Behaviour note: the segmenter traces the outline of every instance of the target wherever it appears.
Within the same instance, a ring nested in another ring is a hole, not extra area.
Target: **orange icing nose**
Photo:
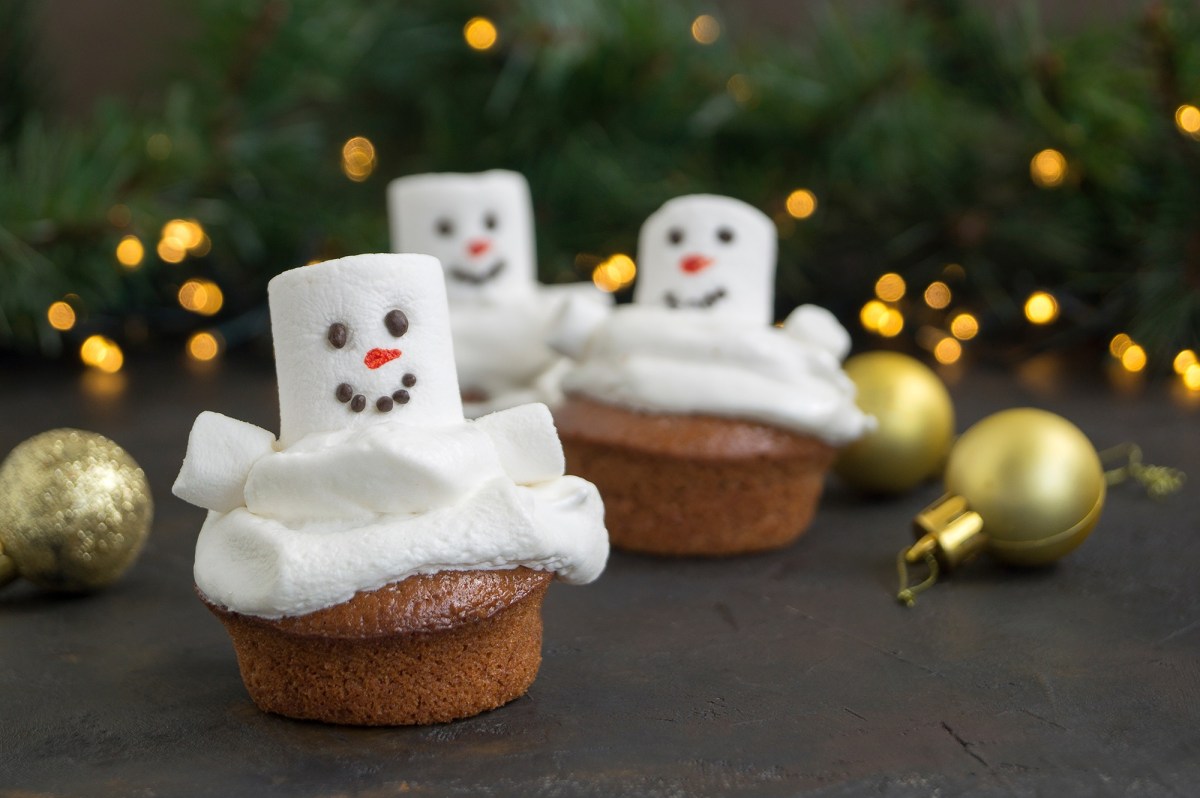
[[[369,369],[376,369],[395,359],[399,358],[402,353],[400,349],[389,349],[373,348],[365,354],[364,363]]]
[[[691,274],[697,273],[713,263],[713,259],[697,254],[689,254],[680,260],[680,267],[683,272]]]
[[[468,243],[468,250],[471,256],[478,256],[488,251],[491,247],[491,241],[484,239],[477,239]]]

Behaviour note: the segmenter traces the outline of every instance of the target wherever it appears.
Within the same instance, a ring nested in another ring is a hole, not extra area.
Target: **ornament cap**
[[[988,541],[983,532],[983,520],[980,514],[972,510],[964,497],[948,493],[926,508],[914,518],[913,529],[917,542],[907,550],[905,557],[911,563],[919,562],[928,554],[933,554],[945,570],[951,570],[971,560],[986,548]]]

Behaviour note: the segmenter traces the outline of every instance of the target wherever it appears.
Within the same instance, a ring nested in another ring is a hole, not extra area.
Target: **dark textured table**
[[[1025,573],[977,562],[905,609],[894,602],[894,552],[909,540],[910,517],[939,492],[933,485],[893,501],[864,501],[832,483],[809,534],[785,552],[727,561],[667,561],[615,554],[600,582],[581,588],[555,585],[546,600],[543,669],[527,697],[474,719],[426,728],[356,729],[289,721],[259,713],[245,696],[227,636],[192,593],[192,548],[203,513],[169,495],[193,416],[208,408],[276,430],[274,380],[268,363],[230,361],[201,373],[163,357],[111,378],[40,366],[0,366],[0,450],[55,425],[100,431],[124,445],[145,468],[158,503],[153,533],[141,560],[119,584],[97,596],[62,598],[17,584],[0,593],[0,796],[377,796],[407,793],[442,795],[955,795],[1195,795],[1200,788],[1200,434],[1200,409],[1174,386],[1151,383],[1140,391],[1116,390],[1098,373],[1069,379],[1056,363],[1032,363],[1014,373],[969,369],[952,389],[963,426],[1012,405],[1037,405],[1066,415],[1102,447],[1131,439],[1143,445],[1149,461],[1178,466],[1194,475],[1186,492],[1156,503],[1132,486],[1115,489],[1093,538],[1057,567]]]

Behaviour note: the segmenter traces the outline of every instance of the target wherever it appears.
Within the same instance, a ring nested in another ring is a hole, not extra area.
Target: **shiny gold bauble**
[[[119,445],[99,434],[73,429],[56,429],[33,437],[16,446],[0,466],[0,585],[21,576],[44,588],[66,591],[84,591],[106,586],[121,576],[141,552],[151,524],[154,506],[143,471]]]
[[[954,408],[946,387],[934,372],[912,357],[892,352],[871,352],[854,356],[846,361],[844,369],[857,387],[857,403],[860,409],[877,419],[878,428],[841,451],[834,467],[835,472],[850,485],[865,492],[900,494],[939,474],[952,442],[955,424]]]
[[[945,474],[946,493],[962,497],[981,520],[986,552],[1005,562],[1022,565],[1040,565],[1055,561],[1081,544],[1098,522],[1106,496],[1106,482],[1102,464],[1091,442],[1078,428],[1058,415],[1038,409],[1024,408],[1001,411],[975,424],[961,436],[951,451]]]

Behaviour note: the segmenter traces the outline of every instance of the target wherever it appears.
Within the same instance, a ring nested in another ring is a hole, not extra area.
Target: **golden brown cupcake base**
[[[612,545],[629,551],[672,556],[726,556],[782,548],[801,536],[811,521],[837,450],[816,438],[749,421],[703,416],[642,413],[571,395],[553,414],[566,455],[567,470],[597,485],[605,506],[605,521]]]
[[[274,620],[233,613],[204,600],[232,636],[244,683],[254,703],[262,710],[295,718],[354,725],[403,725],[436,723],[467,717],[500,706],[524,694],[535,679],[541,661],[541,603],[553,574],[519,568],[500,571],[448,571],[412,577],[374,591],[360,592],[347,602],[302,616]]]

